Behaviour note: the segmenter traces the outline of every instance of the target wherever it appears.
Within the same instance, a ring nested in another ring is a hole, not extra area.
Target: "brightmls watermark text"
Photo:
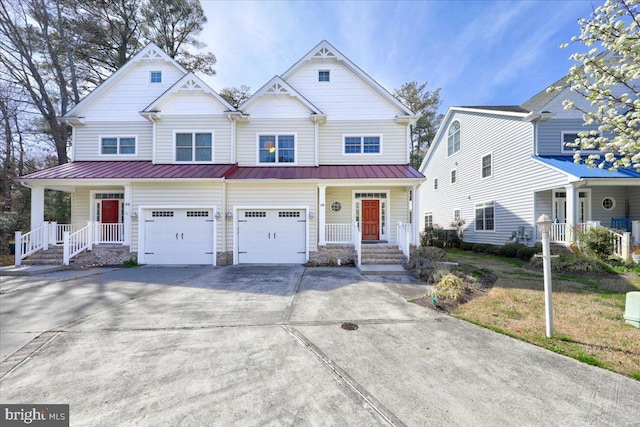
[[[47,427],[69,427],[69,404],[0,404],[0,424],[7,427],[22,426]]]

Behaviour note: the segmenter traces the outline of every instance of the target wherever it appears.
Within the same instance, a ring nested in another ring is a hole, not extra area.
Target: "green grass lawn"
[[[519,260],[456,250],[447,250],[447,260],[460,263],[461,267],[469,274],[473,272],[490,272],[498,278],[494,286],[487,292],[452,311],[451,315],[540,346],[591,365],[602,367],[640,380],[640,330],[624,322],[625,299],[627,291],[640,290],[640,277],[636,274],[594,274],[552,273],[553,295],[554,338],[546,338],[545,333],[544,300],[542,272],[527,268],[525,263]]]

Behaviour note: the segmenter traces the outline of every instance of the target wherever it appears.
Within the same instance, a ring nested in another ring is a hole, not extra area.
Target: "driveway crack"
[[[289,322],[293,309],[293,303],[308,269],[305,267],[302,274],[297,282],[291,297],[284,313],[282,322],[285,324]]]

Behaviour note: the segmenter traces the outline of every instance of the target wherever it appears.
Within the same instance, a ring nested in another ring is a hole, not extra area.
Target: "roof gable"
[[[89,106],[112,88],[126,76],[130,72],[134,69],[137,64],[149,61],[162,61],[169,64],[174,67],[182,74],[186,74],[187,70],[179,64],[156,45],[154,43],[150,43],[135,55],[126,63],[104,81],[86,96],[63,116],[65,118],[77,117],[78,113]]]
[[[272,95],[279,96],[287,96],[295,99],[308,110],[311,114],[320,115],[324,113],[304,97],[279,76],[275,76],[239,107],[245,113],[261,99],[266,96]]]
[[[210,95],[216,102],[220,104],[228,111],[236,111],[236,109],[232,106],[214,90],[201,79],[191,72],[190,72],[184,76],[144,109],[142,113],[149,112],[155,112],[159,110],[161,111],[161,107],[171,103],[175,96],[179,95],[181,93],[200,93]]]
[[[327,41],[323,40],[286,71],[281,75],[282,79],[287,80],[298,72],[304,66],[314,60],[335,60],[345,65],[345,67],[370,87],[374,91],[396,108],[402,115],[411,116],[416,114],[403,104],[381,85],[376,81]]]

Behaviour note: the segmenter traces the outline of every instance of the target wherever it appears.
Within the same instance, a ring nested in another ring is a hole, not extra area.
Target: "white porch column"
[[[575,242],[575,228],[577,225],[578,199],[578,189],[571,184],[565,186],[566,196],[566,222],[567,226],[566,231],[566,235],[567,243],[571,243]]]
[[[30,221],[31,231],[43,225],[44,223],[44,187],[39,186],[31,187],[31,216]]]
[[[326,185],[318,185],[319,192],[319,196],[318,220],[318,231],[319,235],[318,242],[319,245],[326,245],[326,238],[325,234],[326,228],[325,224],[326,220]]]
[[[132,203],[132,192],[131,185],[124,185],[124,211],[125,213],[123,221],[124,221],[123,227],[124,227],[124,238],[123,245],[131,245],[132,225],[132,213],[133,208]]]
[[[413,244],[417,247],[420,242],[419,232],[420,234],[420,215],[419,208],[420,210],[419,187],[415,185],[412,189],[412,222]]]

